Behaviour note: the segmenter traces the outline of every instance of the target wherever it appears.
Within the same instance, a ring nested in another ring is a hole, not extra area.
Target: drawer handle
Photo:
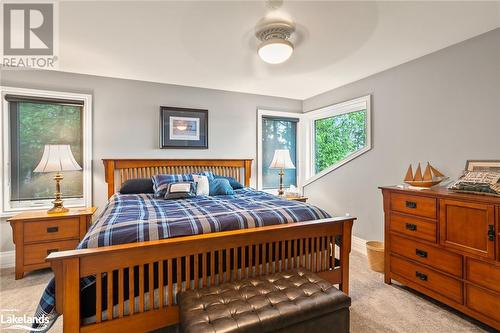
[[[58,252],[60,250],[56,249],[48,249],[47,251],[47,255],[48,255],[54,252]]]
[[[415,231],[417,230],[417,226],[416,224],[406,223],[405,226],[406,229],[411,231]]]
[[[47,233],[53,233],[58,232],[58,228],[57,226],[55,227],[48,227],[47,229]]]
[[[417,207],[417,203],[413,201],[406,201],[406,203],[405,203],[407,208],[416,209]]]
[[[494,241],[495,234],[495,230],[494,225],[492,225],[492,224],[488,226],[488,240],[490,241]]]
[[[416,278],[417,276],[420,280],[424,281],[427,281],[428,279],[427,275],[418,271],[416,271]]]
[[[416,249],[416,255],[422,258],[427,258],[428,254],[426,251],[418,249]]]

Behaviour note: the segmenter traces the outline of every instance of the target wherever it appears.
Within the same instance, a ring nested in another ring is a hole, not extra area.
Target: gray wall
[[[190,87],[161,84],[48,71],[14,71],[2,70],[0,84],[8,86],[93,94],[93,203],[100,208],[106,203],[107,195],[102,158],[142,157],[181,158],[249,158],[256,159],[256,111],[257,107],[287,111],[300,112],[302,108],[301,100],[297,100]],[[186,107],[209,109],[209,150],[162,150],[158,148],[159,105]],[[10,226],[5,221],[0,221],[0,251],[7,251],[13,249]]]
[[[303,101],[303,111],[308,111],[363,95],[372,94],[372,123],[373,149],[367,153],[307,186],[304,191],[314,204],[340,215],[347,212],[359,218],[354,227],[354,235],[366,239],[383,239],[383,220],[382,197],[377,186],[400,184],[409,163],[429,161],[440,170],[453,178],[457,177],[464,168],[466,159],[500,159],[500,28],[488,33],[340,88],[322,94]]]

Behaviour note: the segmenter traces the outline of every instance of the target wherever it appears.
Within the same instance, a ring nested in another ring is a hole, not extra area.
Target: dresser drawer
[[[425,240],[432,242],[437,242],[437,227],[435,222],[429,221],[409,216],[392,213],[390,215],[390,230],[396,232],[420,239]]]
[[[390,204],[391,210],[419,216],[424,217],[435,219],[437,216],[437,202],[436,198],[424,197],[398,193],[391,193],[390,198]]]
[[[466,279],[469,281],[485,287],[491,289],[500,293],[500,266],[496,266],[485,262],[469,258],[468,257],[466,265]]]
[[[52,252],[62,251],[67,250],[71,250],[75,249],[79,242],[79,240],[68,240],[64,241],[58,241],[45,243],[26,245],[24,247],[24,264],[27,265],[44,263],[47,256]]]
[[[79,218],[66,218],[64,219],[53,219],[42,221],[25,222],[24,227],[24,242],[34,242],[63,239],[74,238],[79,238]]]
[[[466,305],[470,308],[484,315],[497,321],[500,321],[500,294],[496,294],[471,285],[466,285]]]
[[[419,265],[398,257],[391,255],[390,263],[391,271],[392,272],[408,280],[440,294],[456,302],[463,303],[462,284],[460,281]]]
[[[462,256],[428,245],[412,240],[392,234],[390,237],[391,249],[392,252],[408,258],[433,267],[441,271],[454,275],[458,277],[462,277]]]

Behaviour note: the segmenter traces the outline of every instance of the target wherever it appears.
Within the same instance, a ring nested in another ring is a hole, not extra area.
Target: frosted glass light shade
[[[43,154],[41,159],[39,163],[34,170],[34,172],[53,172],[68,171],[72,171],[83,170],[76,161],[72,153],[69,145],[45,145]]]
[[[271,169],[295,169],[295,167],[291,159],[290,153],[288,149],[277,149],[275,151],[273,159],[269,167]]]
[[[266,62],[272,64],[278,64],[283,62],[290,58],[293,52],[293,44],[286,40],[282,39],[269,39],[261,44],[258,49],[258,53],[261,59]]]

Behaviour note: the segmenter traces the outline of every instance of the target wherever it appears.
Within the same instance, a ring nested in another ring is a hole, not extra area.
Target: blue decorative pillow
[[[155,197],[160,198],[164,197],[169,183],[173,183],[180,182],[193,182],[194,180],[191,174],[175,174],[177,175],[169,174],[161,174],[157,175],[154,175],[152,178]]]
[[[120,192],[122,194],[133,194],[150,193],[154,193],[152,180],[149,178],[142,178],[140,179],[130,179],[124,182],[121,187]]]
[[[234,191],[229,182],[229,180],[221,178],[216,178],[209,182],[209,196],[226,195],[233,195]]]
[[[214,178],[217,179],[227,179],[229,182],[231,186],[234,190],[238,189],[242,189],[244,186],[240,183],[234,178],[232,177],[228,177],[224,176],[214,175]]]
[[[165,192],[164,199],[182,199],[194,197],[196,196],[196,183],[192,182],[177,182],[175,183],[169,183]]]

